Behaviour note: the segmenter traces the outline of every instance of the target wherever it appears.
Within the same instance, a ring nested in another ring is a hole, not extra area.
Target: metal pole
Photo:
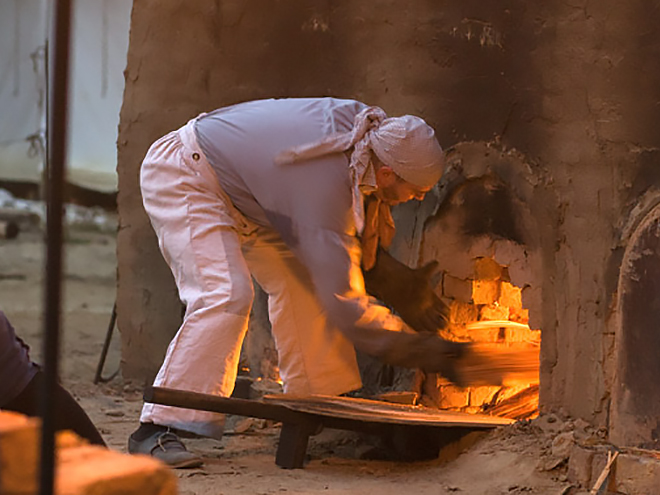
[[[55,412],[57,408],[55,392],[58,376],[61,293],[62,251],[62,220],[67,134],[68,87],[71,10],[71,0],[52,0],[52,22],[49,63],[49,82],[50,90],[48,110],[48,151],[46,167],[46,196],[47,204],[46,275],[43,353],[44,359],[44,379],[41,394],[40,413],[42,421],[40,495],[52,495],[54,491],[55,469]]]
[[[108,382],[114,378],[119,373],[119,369],[107,378],[103,377],[103,371],[107,355],[112,338],[113,333],[116,322],[117,314],[116,305],[117,307],[116,301],[113,306],[111,317],[106,333],[106,335],[96,372],[93,382],[95,384]]]

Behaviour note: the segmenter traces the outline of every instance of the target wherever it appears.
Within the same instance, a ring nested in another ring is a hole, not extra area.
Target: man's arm
[[[364,278],[367,292],[394,309],[408,325],[417,331],[435,333],[447,325],[449,309],[433,290],[430,280],[437,266],[437,262],[432,262],[419,269],[412,269],[397,260],[385,250],[379,248],[375,266],[364,274]]]
[[[353,343],[360,350],[390,364],[412,368],[420,368],[429,372],[438,372],[450,380],[458,381],[454,368],[456,360],[467,351],[469,345],[450,342],[432,333],[417,333],[386,308],[367,295],[360,265],[360,248],[356,238],[325,229],[308,228],[299,231],[298,243],[294,248],[294,252],[308,268],[317,294],[329,317]]]

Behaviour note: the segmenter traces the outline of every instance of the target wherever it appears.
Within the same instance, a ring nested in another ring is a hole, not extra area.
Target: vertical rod
[[[55,413],[57,409],[55,392],[58,376],[62,264],[62,220],[67,134],[68,89],[71,6],[71,0],[52,0],[52,21],[49,63],[51,67],[49,71],[49,82],[50,90],[48,110],[48,151],[46,167],[47,232],[46,247],[46,274],[43,352],[45,377],[41,393],[40,414],[42,419],[40,495],[52,495],[54,491],[55,469]]]
[[[112,338],[117,316],[116,301],[114,303],[110,320],[107,330],[102,350],[93,382],[95,384],[111,380],[113,378],[105,379],[103,377],[103,371],[109,348]]]

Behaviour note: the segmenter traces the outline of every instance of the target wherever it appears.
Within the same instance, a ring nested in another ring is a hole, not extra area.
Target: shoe
[[[177,435],[169,431],[159,431],[139,442],[129,436],[128,449],[129,453],[134,454],[144,454],[149,455],[163,462],[173,468],[193,468],[201,466],[203,462],[202,458],[188,451]]]

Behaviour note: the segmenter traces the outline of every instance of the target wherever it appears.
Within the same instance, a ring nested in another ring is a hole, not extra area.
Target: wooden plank
[[[419,406],[397,404],[365,399],[321,395],[301,396],[289,394],[265,395],[264,402],[285,406],[295,411],[330,417],[369,422],[408,425],[447,427],[466,427],[478,429],[487,428],[492,428],[513,423],[513,419],[484,415],[440,410]]]
[[[147,387],[143,395],[145,402],[184,408],[267,419],[284,422],[304,422],[308,419],[305,414],[274,403],[266,403],[261,401],[233,398],[228,398],[212,395],[160,387]]]
[[[469,413],[443,411],[419,406],[403,405],[364,399],[320,395],[302,396],[283,394],[265,396],[263,401],[228,398],[211,395],[159,387],[148,387],[144,394],[144,401],[171,406],[267,419],[284,422],[303,423],[309,421],[309,415],[373,423],[447,427],[491,428],[513,423],[512,419]]]
[[[163,405],[275,420],[283,423],[276,459],[277,466],[289,469],[303,468],[309,436],[318,430],[320,426],[382,434],[390,433],[401,442],[426,446],[426,455],[437,452],[438,430],[463,434],[474,429],[487,429],[512,423],[510,419],[463,413],[440,411],[420,406],[405,405],[355,398],[328,396],[297,396],[284,394],[267,396],[262,400],[249,400],[223,397],[160,387],[148,387],[144,394],[144,401]]]

